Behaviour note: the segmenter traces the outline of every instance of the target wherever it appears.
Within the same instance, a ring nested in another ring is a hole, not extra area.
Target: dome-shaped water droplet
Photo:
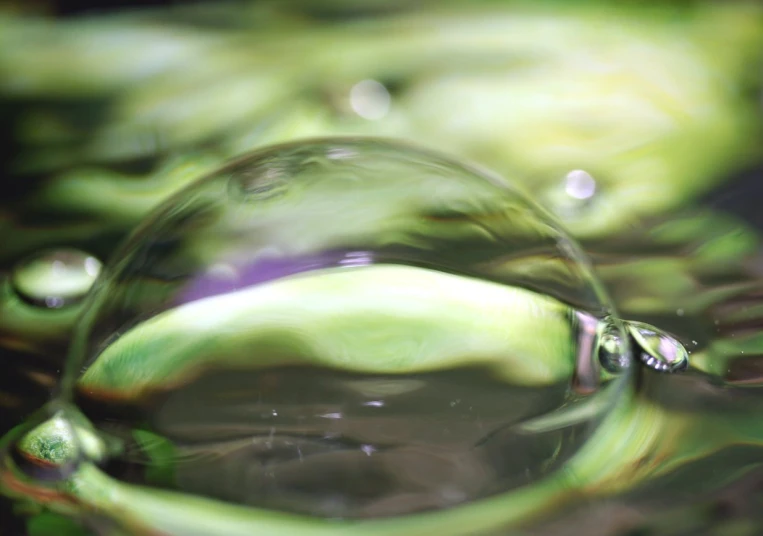
[[[96,283],[74,337],[62,397],[76,402],[85,416],[127,445],[112,467],[131,467],[129,481],[235,504],[329,517],[361,518],[396,515],[451,506],[526,485],[555,470],[582,447],[620,395],[628,374],[603,374],[599,360],[600,323],[619,335],[627,351],[628,339],[580,248],[544,212],[505,181],[439,155],[387,141],[332,139],[282,145],[253,153],[196,182],[159,209],[140,226]],[[151,437],[161,456],[137,437]],[[128,478],[112,469],[111,478]]]
[[[79,302],[88,292],[100,271],[101,263],[94,257],[77,249],[61,248],[37,253],[23,260],[15,266],[11,276],[11,285],[19,297],[29,303],[39,306],[51,308],[59,308]]]
[[[89,422],[73,408],[69,408],[53,403],[57,409],[45,408],[29,417],[28,421],[13,429],[0,444],[0,489],[4,484],[12,488],[18,487],[19,483],[26,489],[34,489],[30,486],[40,485],[47,487],[66,487],[69,480],[85,461],[99,462],[105,458],[108,446],[93,429]]]
[[[617,374],[621,373],[631,366],[631,356],[630,351],[619,330],[610,326],[606,326],[602,331],[599,340],[599,361],[604,369],[613,374]]]
[[[688,353],[684,346],[672,336],[653,326],[641,322],[629,321],[625,323],[634,343],[634,352],[639,355],[641,361],[651,369],[662,372],[677,372],[687,369],[689,362]]]
[[[43,422],[27,432],[12,446],[11,457],[17,468],[31,479],[47,481],[61,481],[70,476],[76,468],[80,459],[80,452],[71,423],[61,415],[57,415]]]

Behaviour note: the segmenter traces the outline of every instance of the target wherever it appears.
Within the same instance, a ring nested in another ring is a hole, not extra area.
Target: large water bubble
[[[75,337],[59,402],[75,406],[115,448],[99,470],[120,481],[178,491],[208,500],[324,517],[359,518],[400,515],[461,504],[524,486],[562,466],[589,439],[620,392],[629,369],[628,338],[579,248],[544,212],[504,180],[450,159],[395,142],[357,139],[324,139],[278,146],[247,155],[194,184],[166,202],[136,231],[97,280]]]

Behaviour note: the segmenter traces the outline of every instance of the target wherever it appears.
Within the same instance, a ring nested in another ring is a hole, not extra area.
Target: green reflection
[[[127,332],[105,350],[87,370],[79,382],[83,389],[114,391],[122,396],[134,396],[142,391],[177,382],[209,366],[260,367],[299,362],[365,372],[403,374],[477,363],[487,363],[509,382],[521,385],[546,385],[571,376],[574,360],[574,341],[568,319],[569,311],[555,300],[517,288],[415,268],[377,265],[356,269],[342,268],[304,275],[190,303],[163,313]]]
[[[58,465],[76,460],[79,452],[70,424],[61,416],[45,422],[32,430],[21,439],[17,445],[19,450],[24,454],[42,461]]]
[[[94,508],[120,522],[135,534],[149,534],[155,531],[173,535],[190,534],[227,535],[250,534],[252,530],[277,531],[281,534],[335,534],[414,535],[433,530],[453,536],[469,533],[492,533],[521,520],[528,520],[586,497],[593,498],[618,492],[648,478],[658,478],[699,457],[706,457],[731,445],[752,444],[761,445],[763,431],[748,419],[673,413],[642,399],[635,399],[629,404],[620,404],[594,438],[563,470],[529,488],[450,510],[395,519],[357,522],[328,521],[241,507],[167,491],[153,490],[116,481],[86,461],[61,487],[67,494],[66,502],[74,499],[85,511]],[[46,423],[31,433],[45,436],[33,441],[43,441],[56,425]],[[48,505],[54,510],[58,508],[55,502]]]

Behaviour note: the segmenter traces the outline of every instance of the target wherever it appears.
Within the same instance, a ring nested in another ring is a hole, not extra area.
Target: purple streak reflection
[[[212,265],[204,272],[192,279],[180,293],[175,302],[176,306],[205,298],[235,291],[258,284],[309,271],[338,266],[353,267],[373,264],[373,254],[365,251],[326,251],[312,255],[296,257],[260,258],[250,264],[243,264],[223,261]]]

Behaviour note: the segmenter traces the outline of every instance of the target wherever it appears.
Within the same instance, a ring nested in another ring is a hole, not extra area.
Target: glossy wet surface
[[[238,503],[326,517],[348,518],[396,515],[446,507],[488,496],[532,481],[559,466],[575,449],[575,437],[584,430],[569,426],[539,434],[528,434],[521,425],[558,407],[569,396],[566,384],[541,388],[513,387],[493,377],[487,370],[467,369],[402,377],[353,375],[315,368],[293,367],[253,373],[232,372],[208,374],[184,387],[128,405],[81,398],[78,404],[100,429],[128,440],[127,454],[104,467],[106,471],[119,478]],[[151,454],[130,436],[135,428],[149,430],[172,445],[174,473],[166,482],[153,482]]]

